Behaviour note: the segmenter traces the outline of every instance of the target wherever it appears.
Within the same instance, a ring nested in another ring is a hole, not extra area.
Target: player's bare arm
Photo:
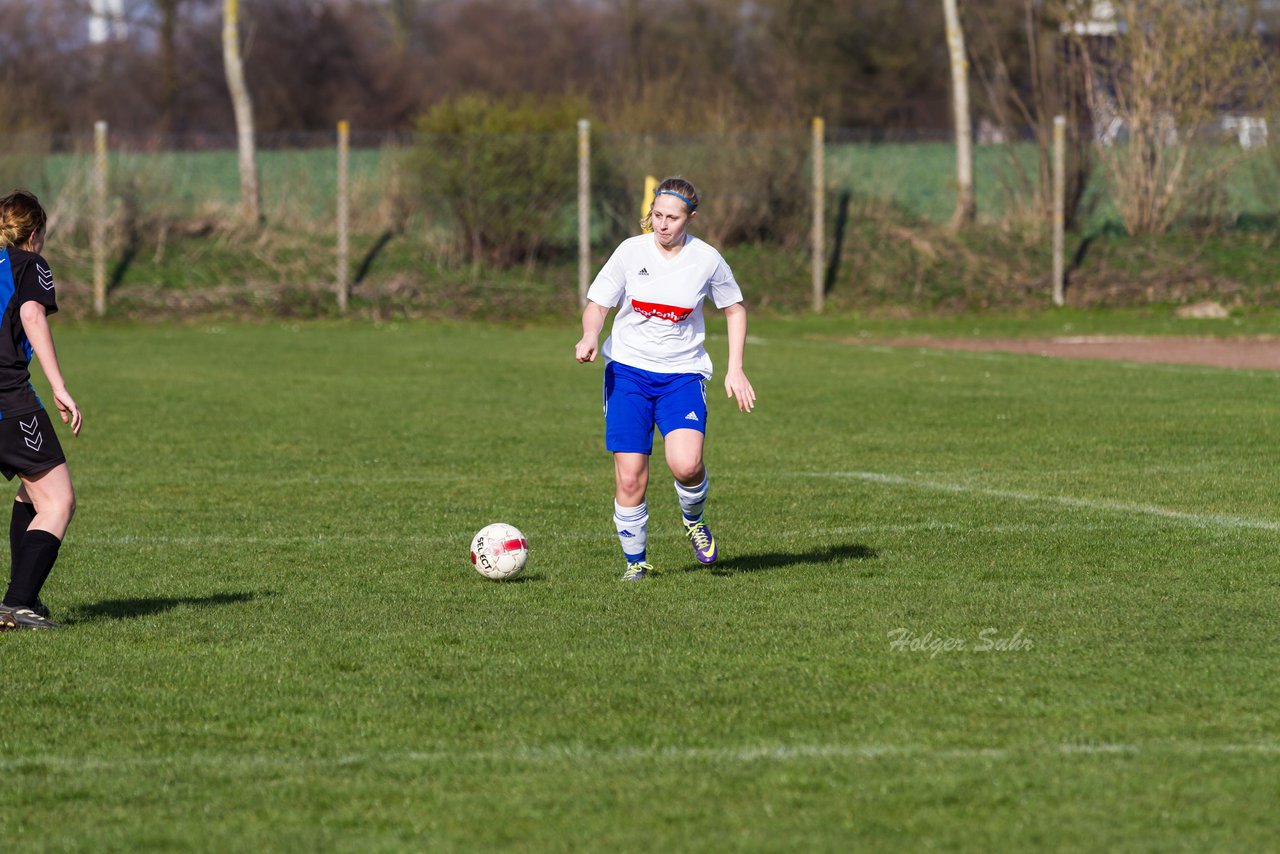
[[[582,323],[583,335],[575,347],[575,358],[579,363],[594,362],[598,351],[600,333],[603,327],[609,308],[588,300],[582,316]]]
[[[747,324],[747,313],[743,303],[735,303],[725,308],[729,345],[728,364],[725,381],[726,397],[736,398],[740,412],[750,412],[754,407],[756,398],[754,390],[743,369]]]
[[[82,415],[74,400],[69,394],[62,376],[44,305],[34,301],[23,302],[19,312],[25,332],[42,369],[51,386],[56,407],[63,421],[70,426],[74,435],[78,435],[82,425]]]

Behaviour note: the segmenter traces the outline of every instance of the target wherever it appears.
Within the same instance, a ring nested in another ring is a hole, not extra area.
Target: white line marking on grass
[[[1047,531],[1113,531],[1112,526],[1084,522],[1074,523],[1057,520],[1045,524],[1033,523],[1020,523],[983,525],[933,521],[893,524],[875,524],[787,530],[769,530],[770,534],[783,539],[794,539],[811,540],[815,537],[873,533],[886,533],[947,532],[961,535],[984,534],[1002,534],[1043,533]],[[654,536],[651,530],[650,537]]]
[[[851,471],[847,472],[816,472],[798,473],[802,476],[821,478],[849,479],[925,490],[963,494],[976,494],[1018,501],[1054,504],[1085,509],[1154,516],[1204,527],[1280,530],[1280,521],[1222,514],[1204,514],[1175,510],[1154,505],[1043,494],[983,487],[950,482],[920,479],[882,473]]]
[[[374,542],[424,544],[436,544],[456,542],[455,538],[447,536],[425,536],[409,534],[362,534],[273,536],[244,535],[240,536],[218,534],[181,536],[163,535],[77,536],[76,541],[87,545],[104,546],[135,546],[162,545],[185,546],[230,545],[255,545],[274,546],[304,544],[328,544],[341,545],[353,542]]]
[[[1184,756],[1191,757],[1219,755],[1280,756],[1280,743],[1241,743],[1213,744],[1169,742],[1147,744],[1073,743],[1004,747],[940,748],[885,745],[842,745],[838,744],[766,745],[721,748],[665,747],[629,747],[598,749],[582,745],[518,746],[505,750],[418,751],[351,753],[331,757],[295,756],[280,754],[176,754],[116,757],[10,756],[0,760],[0,770],[10,772],[25,769],[79,773],[98,771],[113,773],[132,768],[296,769],[345,767],[367,765],[380,768],[395,762],[418,764],[460,763],[573,764],[714,762],[736,764],[768,762],[905,759],[933,761],[1012,760],[1028,757]]]
[[[123,534],[119,535],[77,535],[75,541],[80,544],[100,547],[171,546],[175,547],[329,545],[341,546],[353,543],[377,543],[423,545],[453,545],[469,536],[469,531],[453,535],[424,535],[409,533],[391,533],[353,532],[348,534],[286,535],[275,536],[214,534],[166,535]],[[963,535],[1043,532],[1051,530],[1079,531],[1110,530],[1109,526],[1085,522],[1075,523],[1057,520],[1046,524],[1024,523],[978,525],[937,521],[891,524],[877,524],[794,529],[770,529],[770,534],[784,540],[811,540],[815,537],[824,537],[877,533],[952,532]],[[537,541],[604,541],[606,535],[599,529],[535,531]],[[650,531],[651,540],[676,542],[686,539],[680,531]]]

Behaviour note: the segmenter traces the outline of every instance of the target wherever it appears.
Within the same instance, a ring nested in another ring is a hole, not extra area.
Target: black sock
[[[49,532],[37,529],[26,532],[13,568],[11,581],[2,603],[10,607],[29,607],[35,604],[41,589],[57,558],[61,540]]]
[[[10,525],[11,569],[11,580],[13,576],[13,571],[17,564],[21,544],[29,526],[36,516],[36,510],[33,503],[14,500]]]

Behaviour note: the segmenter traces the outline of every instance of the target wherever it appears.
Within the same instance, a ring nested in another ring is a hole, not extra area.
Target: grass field
[[[1018,850],[1264,850],[1280,846],[1276,540],[1280,534],[1277,375],[846,345],[849,325],[758,322],[747,357],[760,408],[746,417],[717,395],[712,402],[710,521],[723,550],[719,566],[700,570],[678,532],[669,478],[654,476],[650,554],[661,575],[625,586],[610,521],[611,465],[601,446],[599,368],[572,362],[575,329],[399,324],[58,327],[60,354],[87,421],[81,438],[65,437],[81,508],[45,595],[65,631],[0,635],[8,692],[0,745],[0,826],[7,841],[50,850]],[[527,575],[515,583],[488,583],[466,561],[470,534],[496,519],[521,526],[533,546]]]

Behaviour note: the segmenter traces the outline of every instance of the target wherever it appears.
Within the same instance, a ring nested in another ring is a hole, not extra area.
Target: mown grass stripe
[[[712,763],[745,764],[764,762],[901,759],[953,762],[980,760],[1014,760],[1030,758],[1162,755],[1167,756],[1236,755],[1270,756],[1280,754],[1280,743],[1207,743],[1163,742],[1144,744],[1116,743],[1048,744],[1017,747],[986,747],[940,748],[904,745],[783,744],[712,748],[670,746],[658,748],[633,746],[602,750],[581,745],[530,746],[501,750],[350,752],[329,757],[252,754],[200,754],[111,757],[32,756],[0,758],[0,770],[11,771],[26,769],[85,772],[147,767],[260,768],[321,768],[365,765],[485,763],[543,764]]]

